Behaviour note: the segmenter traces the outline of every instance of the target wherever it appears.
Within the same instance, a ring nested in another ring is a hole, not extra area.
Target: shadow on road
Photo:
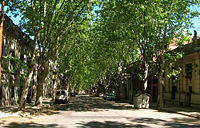
[[[190,128],[188,127],[195,128],[200,128],[200,124],[198,124],[198,120],[183,119],[181,119],[175,118],[170,121],[160,119],[150,118],[137,118],[135,119],[129,120],[135,124],[129,123],[131,124],[129,124],[121,122],[113,121],[109,121],[101,122],[93,121],[86,123],[81,123],[80,126],[81,124],[80,128],[113,128],[145,128],[158,127],[162,127],[179,128]],[[196,121],[196,124],[193,123]],[[184,122],[182,121],[184,120]]]
[[[13,113],[17,112],[17,107],[15,106],[16,107],[10,106],[12,107],[4,107],[0,108],[0,111],[7,113]]]
[[[79,127],[82,128],[95,128],[93,127],[98,128],[147,128],[147,126],[139,124],[134,125],[130,124],[126,124],[122,122],[111,121],[101,122],[93,121],[85,124],[84,123],[79,125],[83,125]]]
[[[113,101],[108,101],[104,100],[100,97],[81,96],[77,96],[79,97],[73,97],[70,102],[66,105],[64,105],[60,108],[59,109],[59,110],[68,111],[107,111],[105,110],[109,109],[126,110],[133,109],[133,107],[129,105],[129,106],[118,103],[116,103]]]
[[[11,123],[6,126],[3,127],[6,128],[47,128],[45,127],[50,128],[55,128],[59,126],[56,124],[40,124],[29,122],[31,123],[18,123],[14,122],[12,123]]]
[[[151,124],[160,126],[176,128],[190,128],[188,127],[196,128],[200,128],[199,120],[197,119],[193,120],[195,119],[186,119],[172,118],[171,121],[168,121],[163,119],[147,118],[135,118],[137,119],[129,120],[135,123],[138,123],[143,125],[147,124]]]

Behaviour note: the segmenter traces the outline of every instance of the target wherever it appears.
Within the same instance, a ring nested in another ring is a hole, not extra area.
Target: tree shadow
[[[17,112],[17,107],[15,106],[11,106],[9,107],[2,107],[1,106],[0,111],[7,113],[13,113]]]
[[[134,108],[130,105],[130,106],[123,105],[119,103],[115,103],[114,101],[108,101],[101,99],[103,98],[97,97],[81,96],[73,98],[72,102],[70,102],[66,105],[63,105],[63,106],[59,108],[59,110],[68,111],[107,111],[108,109],[121,110],[129,110]]]
[[[6,128],[46,128],[44,127],[53,128],[58,128],[60,127],[56,124],[39,124],[31,122],[29,123],[19,123],[13,122],[9,124],[3,127]]]
[[[59,106],[54,105],[51,101],[44,101],[43,104],[45,105],[41,106],[36,106],[32,103],[28,103],[26,104],[26,108],[18,112],[21,113],[18,115],[25,116],[30,114],[31,115],[39,115],[44,114],[48,115],[59,114],[59,112],[53,111],[57,109],[58,111]],[[8,106],[0,108],[0,111],[6,113],[14,114],[19,111],[17,109],[18,106]]]
[[[142,125],[149,124],[154,124],[159,126],[163,126],[177,128],[186,128],[190,127],[195,128],[200,128],[200,125],[198,121],[200,121],[199,119],[190,119],[190,118],[188,119],[184,118],[182,119],[178,118],[174,118],[169,121],[163,119],[147,118],[138,118],[136,119],[131,119],[133,120],[128,119],[131,121],[135,123],[138,123]]]
[[[112,121],[99,122],[97,121],[91,121],[93,122],[83,123],[79,123],[81,126],[78,128],[151,128],[145,125],[139,124],[134,124],[136,125],[132,124],[127,124],[126,122],[126,124],[122,122]]]

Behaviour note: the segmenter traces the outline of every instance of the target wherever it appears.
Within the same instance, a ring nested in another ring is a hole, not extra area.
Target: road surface
[[[136,128],[149,128],[154,127],[163,128],[161,127],[168,128],[186,128],[190,127],[195,128],[200,128],[200,120],[185,116],[174,113],[159,112],[159,111],[151,109],[134,109],[131,104],[123,103],[116,103],[112,101],[106,101],[99,97],[92,97],[85,95],[81,95],[83,96],[79,96],[71,98],[69,104],[59,105],[59,109],[53,112],[47,112],[40,115],[27,118],[14,118],[1,120],[1,126],[5,128],[42,128],[46,127],[53,128]]]

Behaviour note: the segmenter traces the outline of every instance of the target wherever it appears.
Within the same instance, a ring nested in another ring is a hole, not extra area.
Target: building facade
[[[177,67],[181,68],[181,71],[177,79],[173,76],[169,78],[165,75],[165,85],[163,89],[163,93],[164,101],[171,104],[185,106],[200,107],[200,39],[195,36],[194,37],[192,43],[190,43],[183,46],[185,47],[174,49],[178,51],[183,51],[184,55],[183,58],[175,62],[175,70]],[[171,70],[173,70],[168,67],[166,67],[166,75]]]
[[[0,92],[0,101],[1,106],[7,106],[16,104],[19,102],[21,93],[24,85],[25,83],[25,77],[24,77],[27,73],[27,69],[26,69],[22,66],[25,65],[29,66],[31,59],[32,53],[34,49],[34,46],[32,40],[24,33],[21,30],[18,26],[14,24],[10,18],[6,15],[4,17],[3,44],[2,47],[2,68],[1,70],[2,74],[1,79],[2,77]]]

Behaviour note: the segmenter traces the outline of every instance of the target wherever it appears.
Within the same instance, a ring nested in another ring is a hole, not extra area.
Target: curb
[[[186,116],[194,118],[200,119],[200,116],[193,115],[184,113],[171,110],[164,109],[160,109],[163,111],[175,113]]]
[[[187,114],[179,112],[175,112],[178,114],[186,116],[195,118],[200,119],[200,116],[198,116]]]

